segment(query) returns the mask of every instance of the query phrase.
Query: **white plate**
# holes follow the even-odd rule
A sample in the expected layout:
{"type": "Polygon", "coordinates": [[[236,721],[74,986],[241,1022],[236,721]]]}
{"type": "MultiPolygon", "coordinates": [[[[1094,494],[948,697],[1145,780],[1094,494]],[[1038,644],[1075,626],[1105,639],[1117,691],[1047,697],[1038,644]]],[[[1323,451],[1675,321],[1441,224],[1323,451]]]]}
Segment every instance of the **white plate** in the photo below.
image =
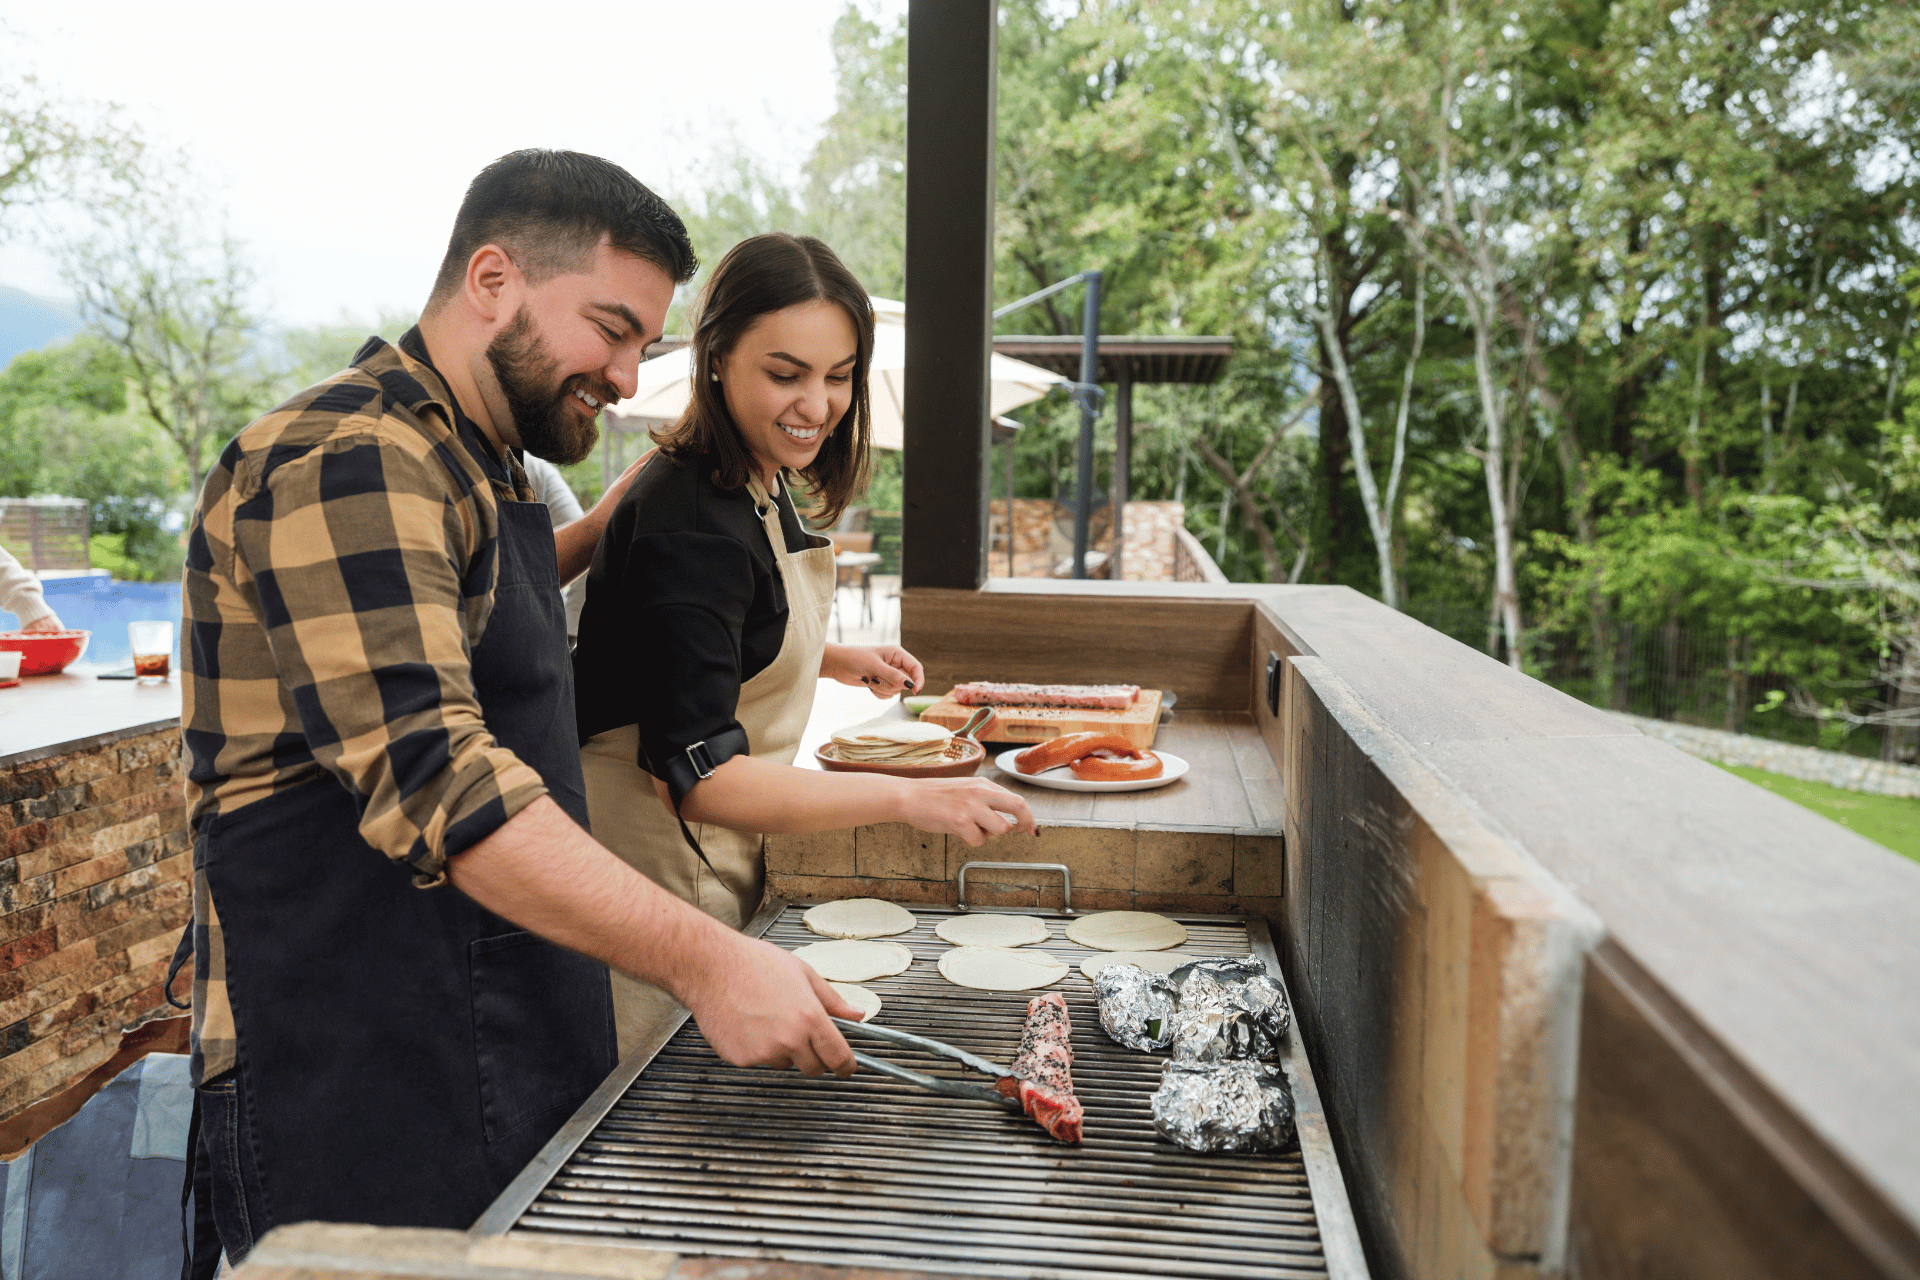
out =
{"type": "Polygon", "coordinates": [[[1036,775],[1021,774],[1016,768],[1015,758],[1025,747],[1001,752],[994,760],[996,767],[1004,774],[1021,782],[1052,789],[1083,792],[1113,792],[1152,789],[1172,783],[1186,774],[1190,766],[1183,758],[1164,751],[1155,751],[1165,766],[1160,776],[1144,779],[1105,781],[1088,781],[1075,777],[1068,766],[1058,766],[1036,775]]]}

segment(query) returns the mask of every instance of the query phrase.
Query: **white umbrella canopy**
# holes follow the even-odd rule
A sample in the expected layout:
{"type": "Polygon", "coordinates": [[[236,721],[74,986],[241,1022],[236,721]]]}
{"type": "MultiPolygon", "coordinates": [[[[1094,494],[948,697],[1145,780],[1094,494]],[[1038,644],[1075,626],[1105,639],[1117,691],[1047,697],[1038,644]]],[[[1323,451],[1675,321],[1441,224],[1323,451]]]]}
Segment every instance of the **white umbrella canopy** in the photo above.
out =
{"type": "MultiPolygon", "coordinates": [[[[870,391],[874,447],[897,450],[903,447],[903,408],[905,373],[905,308],[900,302],[873,297],[876,320],[875,346],[870,391]]],[[[609,408],[610,413],[623,419],[674,420],[684,411],[691,397],[691,347],[685,347],[640,364],[636,395],[609,408]]],[[[995,354],[990,362],[990,415],[998,415],[1040,398],[1067,379],[1046,369],[995,354]]]]}

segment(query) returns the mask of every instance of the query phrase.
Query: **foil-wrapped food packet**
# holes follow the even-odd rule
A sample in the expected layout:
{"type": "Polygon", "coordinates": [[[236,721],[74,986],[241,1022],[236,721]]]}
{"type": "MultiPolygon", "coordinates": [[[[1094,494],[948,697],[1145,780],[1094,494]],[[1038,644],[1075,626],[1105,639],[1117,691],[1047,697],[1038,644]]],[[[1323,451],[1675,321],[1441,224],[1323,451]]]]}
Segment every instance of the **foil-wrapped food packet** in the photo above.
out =
{"type": "Polygon", "coordinates": [[[1241,959],[1212,959],[1189,962],[1169,975],[1176,990],[1178,1012],[1172,1041],[1175,1058],[1189,1061],[1215,1061],[1245,1058],[1268,1058],[1277,1055],[1285,1044],[1291,1015],[1283,989],[1259,959],[1251,956],[1241,959]]]}
{"type": "Polygon", "coordinates": [[[1094,979],[1102,1028],[1115,1042],[1132,1049],[1147,1051],[1165,1048],[1173,1039],[1173,1019],[1176,1009],[1176,993],[1172,981],[1166,976],[1129,964],[1110,964],[1098,971],[1094,979]]]}
{"type": "Polygon", "coordinates": [[[1164,1064],[1161,1085],[1152,1097],[1152,1115],[1157,1131],[1182,1147],[1199,1152],[1237,1152],[1279,1149],[1292,1141],[1294,1134],[1293,1098],[1280,1070],[1250,1059],[1208,1063],[1171,1060],[1164,1064]]]}
{"type": "Polygon", "coordinates": [[[1255,1058],[1259,1035],[1254,1018],[1245,1010],[1195,1004],[1178,1008],[1172,1016],[1170,1052],[1176,1060],[1202,1063],[1255,1058]]]}

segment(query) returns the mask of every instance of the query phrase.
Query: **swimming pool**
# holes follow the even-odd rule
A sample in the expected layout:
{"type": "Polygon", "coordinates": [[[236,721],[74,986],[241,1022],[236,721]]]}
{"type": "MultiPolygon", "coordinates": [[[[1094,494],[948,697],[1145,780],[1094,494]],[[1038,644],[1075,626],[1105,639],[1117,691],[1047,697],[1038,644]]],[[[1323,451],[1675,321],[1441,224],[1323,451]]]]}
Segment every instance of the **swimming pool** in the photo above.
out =
{"type": "MultiPolygon", "coordinates": [[[[174,665],[178,669],[181,583],[118,582],[103,574],[43,579],[44,596],[66,627],[93,633],[81,660],[70,669],[83,672],[130,666],[131,652],[127,623],[150,620],[172,621],[175,625],[174,665]]],[[[1,630],[17,627],[18,619],[0,610],[1,630]]]]}

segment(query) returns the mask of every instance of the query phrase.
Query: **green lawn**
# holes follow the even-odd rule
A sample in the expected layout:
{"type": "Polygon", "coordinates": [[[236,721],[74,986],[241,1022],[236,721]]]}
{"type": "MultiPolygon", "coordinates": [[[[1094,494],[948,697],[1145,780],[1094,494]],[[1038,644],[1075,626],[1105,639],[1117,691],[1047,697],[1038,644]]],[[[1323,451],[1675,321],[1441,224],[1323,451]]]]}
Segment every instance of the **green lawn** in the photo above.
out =
{"type": "Polygon", "coordinates": [[[1834,821],[1909,858],[1920,861],[1920,799],[1888,796],[1845,790],[1824,784],[1766,772],[1752,767],[1720,765],[1728,771],[1834,821]]]}

